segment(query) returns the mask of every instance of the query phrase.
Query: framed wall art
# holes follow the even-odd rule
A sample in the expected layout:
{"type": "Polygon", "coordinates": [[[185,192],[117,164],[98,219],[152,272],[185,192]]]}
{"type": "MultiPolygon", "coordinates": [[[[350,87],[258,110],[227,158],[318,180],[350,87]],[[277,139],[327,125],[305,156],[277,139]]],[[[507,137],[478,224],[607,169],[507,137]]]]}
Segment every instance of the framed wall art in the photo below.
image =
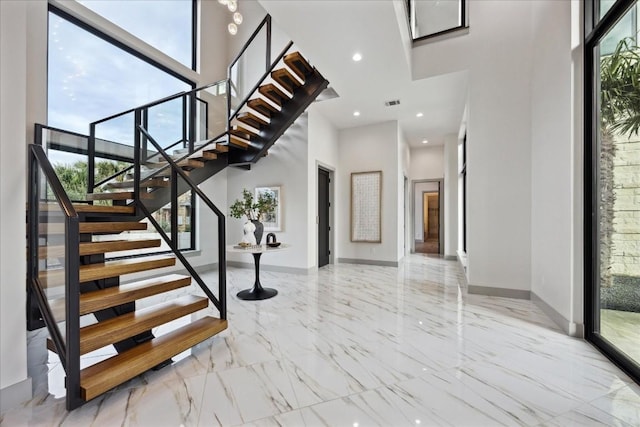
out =
{"type": "Polygon", "coordinates": [[[360,242],[381,243],[381,209],[382,171],[372,171],[370,172],[359,172],[351,174],[351,204],[350,208],[351,228],[351,242],[360,242]]]}
{"type": "Polygon", "coordinates": [[[282,231],[282,208],[281,186],[275,186],[271,187],[255,187],[255,199],[257,200],[261,193],[270,192],[273,194],[277,202],[277,206],[274,212],[270,214],[265,214],[261,220],[264,226],[264,231],[282,231]]]}

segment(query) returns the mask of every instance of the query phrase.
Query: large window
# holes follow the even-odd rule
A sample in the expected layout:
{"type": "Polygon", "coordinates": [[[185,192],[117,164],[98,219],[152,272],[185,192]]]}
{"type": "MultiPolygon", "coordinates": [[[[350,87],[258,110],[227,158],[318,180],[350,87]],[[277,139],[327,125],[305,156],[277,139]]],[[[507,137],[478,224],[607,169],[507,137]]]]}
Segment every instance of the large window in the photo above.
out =
{"type": "Polygon", "coordinates": [[[640,380],[640,179],[640,86],[640,49],[637,42],[637,0],[601,1],[586,2],[585,79],[587,83],[585,99],[585,297],[586,337],[629,373],[640,380]]]}
{"type": "Polygon", "coordinates": [[[407,0],[408,11],[410,30],[413,40],[420,40],[452,32],[466,27],[466,8],[465,0],[407,0]]]}
{"type": "Polygon", "coordinates": [[[164,53],[172,57],[186,66],[195,69],[195,38],[194,34],[196,10],[196,2],[192,0],[162,0],[161,2],[145,0],[76,0],[81,4],[95,12],[164,53]]]}
{"type": "Polygon", "coordinates": [[[175,93],[191,89],[192,85],[185,80],[180,79],[71,22],[53,11],[49,15],[48,84],[48,121],[50,126],[85,134],[89,134],[89,123],[175,93]]]}
{"type": "MultiPolygon", "coordinates": [[[[49,159],[56,169],[72,199],[83,199],[86,192],[101,192],[103,188],[87,189],[88,139],[81,136],[90,134],[89,124],[93,122],[179,92],[191,90],[193,83],[163,68],[152,60],[147,54],[118,44],[85,22],[78,21],[52,7],[49,14],[48,79],[48,125],[65,132],[50,132],[51,138],[45,140],[49,159]],[[71,136],[67,132],[74,132],[81,135],[71,136]]],[[[127,167],[133,162],[133,141],[134,127],[133,114],[128,114],[96,127],[95,183],[127,167]]],[[[163,146],[183,142],[183,104],[178,100],[149,109],[148,128],[163,146]]],[[[179,237],[181,249],[195,249],[194,228],[195,211],[192,194],[187,194],[180,197],[179,237]]],[[[152,2],[95,2],[132,6],[132,17],[144,9],[139,3],[152,4],[152,2]]],[[[159,25],[151,19],[139,19],[138,31],[149,25],[159,25]]],[[[163,2],[163,8],[177,5],[190,6],[189,1],[163,2]]],[[[164,228],[163,216],[168,211],[164,208],[153,214],[164,228]]],[[[150,232],[138,233],[140,238],[153,238],[154,228],[150,225],[150,232]]],[[[113,11],[118,8],[103,5],[104,9],[113,11]]],[[[87,6],[95,7],[93,0],[87,6]]],[[[160,250],[169,250],[165,244],[160,250]]]]}

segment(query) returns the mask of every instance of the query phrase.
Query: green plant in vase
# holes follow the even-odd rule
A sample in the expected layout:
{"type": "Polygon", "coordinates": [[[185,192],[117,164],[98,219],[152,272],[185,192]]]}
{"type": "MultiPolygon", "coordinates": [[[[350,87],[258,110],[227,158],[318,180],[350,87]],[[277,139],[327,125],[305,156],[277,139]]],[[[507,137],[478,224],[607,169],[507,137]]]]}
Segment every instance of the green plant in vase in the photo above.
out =
{"type": "Polygon", "coordinates": [[[262,192],[258,194],[257,200],[255,200],[253,194],[246,189],[243,189],[241,199],[236,199],[230,207],[230,215],[234,218],[240,219],[244,216],[255,225],[256,229],[255,231],[256,243],[260,244],[264,228],[260,220],[265,214],[273,214],[277,205],[277,201],[274,193],[269,191],[262,192]]]}

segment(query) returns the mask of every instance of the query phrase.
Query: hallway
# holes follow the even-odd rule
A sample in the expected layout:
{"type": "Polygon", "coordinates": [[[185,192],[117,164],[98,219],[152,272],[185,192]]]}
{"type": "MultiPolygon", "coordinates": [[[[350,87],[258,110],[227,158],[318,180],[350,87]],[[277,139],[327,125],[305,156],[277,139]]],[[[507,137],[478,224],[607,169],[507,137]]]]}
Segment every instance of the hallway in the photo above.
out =
{"type": "MultiPolygon", "coordinates": [[[[56,356],[45,351],[43,331],[29,335],[30,374],[34,382],[34,399],[23,407],[1,414],[1,425],[74,426],[165,426],[256,425],[325,426],[536,425],[637,425],[640,418],[640,388],[584,340],[567,337],[532,302],[467,294],[457,262],[415,254],[406,257],[399,268],[347,264],[327,265],[316,274],[299,275],[261,271],[262,284],[279,290],[276,298],[262,301],[239,301],[234,294],[253,283],[253,270],[233,268],[228,269],[229,329],[176,358],[172,366],[146,373],[68,414],[64,409],[62,369],[56,356]]],[[[214,281],[215,272],[203,276],[214,281]]],[[[106,355],[92,354],[98,360],[106,355]]]]}

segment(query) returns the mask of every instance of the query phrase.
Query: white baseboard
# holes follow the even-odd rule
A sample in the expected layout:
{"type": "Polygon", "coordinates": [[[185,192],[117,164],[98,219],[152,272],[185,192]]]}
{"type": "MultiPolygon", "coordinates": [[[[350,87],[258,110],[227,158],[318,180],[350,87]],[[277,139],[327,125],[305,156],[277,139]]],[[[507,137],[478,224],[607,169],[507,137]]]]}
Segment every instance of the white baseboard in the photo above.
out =
{"type": "Polygon", "coordinates": [[[533,292],[531,292],[531,300],[552,320],[565,331],[564,332],[570,336],[582,338],[584,337],[584,324],[573,322],[567,319],[545,301],[533,292]]]}

